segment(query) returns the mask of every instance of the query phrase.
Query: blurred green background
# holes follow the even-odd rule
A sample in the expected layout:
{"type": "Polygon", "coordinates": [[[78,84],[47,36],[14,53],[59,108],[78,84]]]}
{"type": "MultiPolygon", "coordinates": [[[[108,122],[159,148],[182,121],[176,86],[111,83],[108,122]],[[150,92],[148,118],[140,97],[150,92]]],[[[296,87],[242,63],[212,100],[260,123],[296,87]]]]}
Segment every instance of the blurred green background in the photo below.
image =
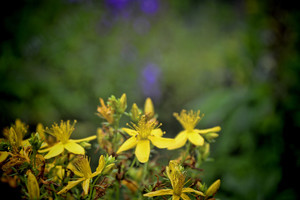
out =
{"type": "Polygon", "coordinates": [[[296,137],[300,128],[299,87],[300,58],[299,51],[300,16],[299,9],[293,1],[282,1],[235,0],[227,1],[165,0],[47,0],[43,1],[31,0],[23,0],[16,2],[8,2],[1,6],[0,87],[0,128],[11,125],[17,117],[31,126],[33,132],[38,121],[48,126],[61,120],[78,119],[78,124],[75,137],[94,134],[102,121],[95,115],[100,96],[105,99],[113,94],[119,98],[123,92],[127,94],[129,106],[135,101],[141,108],[146,97],[150,96],[153,100],[163,128],[169,137],[174,137],[181,128],[172,114],[183,109],[199,109],[206,115],[197,127],[204,128],[220,125],[222,129],[220,136],[212,146],[211,156],[215,161],[203,164],[204,173],[199,174],[200,178],[209,184],[217,178],[223,180],[217,197],[226,200],[299,199],[297,174],[299,176],[300,154],[296,137]]]}

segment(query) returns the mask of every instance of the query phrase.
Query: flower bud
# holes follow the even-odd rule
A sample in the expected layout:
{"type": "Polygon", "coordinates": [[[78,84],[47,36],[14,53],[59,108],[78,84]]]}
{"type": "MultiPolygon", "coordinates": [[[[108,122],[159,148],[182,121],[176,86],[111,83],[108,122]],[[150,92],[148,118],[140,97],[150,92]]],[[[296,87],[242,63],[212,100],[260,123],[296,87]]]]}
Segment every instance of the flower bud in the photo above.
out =
{"type": "Polygon", "coordinates": [[[136,182],[134,181],[132,181],[126,180],[125,179],[121,181],[121,184],[126,186],[130,191],[134,193],[138,190],[138,186],[136,182]]]}
{"type": "Polygon", "coordinates": [[[30,170],[28,171],[27,172],[28,177],[27,182],[27,187],[28,191],[29,199],[39,199],[40,195],[39,185],[36,178],[30,170]]]}
{"type": "Polygon", "coordinates": [[[216,133],[206,133],[208,134],[204,134],[205,137],[208,141],[212,141],[220,135],[216,133]]]}
{"type": "Polygon", "coordinates": [[[219,189],[221,181],[220,183],[220,179],[217,180],[211,185],[210,186],[206,191],[206,193],[205,193],[207,197],[212,196],[214,196],[218,189],[219,189]]]}
{"type": "Polygon", "coordinates": [[[126,109],[127,107],[127,98],[125,93],[121,96],[120,101],[120,109],[123,113],[126,109]]]}
{"type": "Polygon", "coordinates": [[[9,155],[9,153],[5,151],[0,151],[0,163],[6,160],[6,159],[9,155]]]}
{"type": "Polygon", "coordinates": [[[81,142],[80,141],[80,145],[84,148],[90,148],[91,146],[91,144],[89,142],[85,141],[81,142]]]}
{"type": "Polygon", "coordinates": [[[115,165],[116,164],[112,163],[108,165],[103,169],[102,173],[103,175],[110,174],[113,169],[114,169],[115,165]]]}
{"type": "Polygon", "coordinates": [[[137,105],[136,104],[135,102],[132,106],[131,113],[131,117],[132,121],[137,122],[139,120],[140,116],[140,114],[141,114],[139,109],[137,105]]]}
{"type": "Polygon", "coordinates": [[[209,143],[205,143],[203,147],[203,151],[202,156],[205,161],[208,157],[210,153],[210,144],[209,143]]]}
{"type": "Polygon", "coordinates": [[[144,112],[147,117],[152,118],[154,115],[155,114],[154,110],[154,106],[152,101],[151,98],[148,97],[145,102],[144,108],[144,112]]]}

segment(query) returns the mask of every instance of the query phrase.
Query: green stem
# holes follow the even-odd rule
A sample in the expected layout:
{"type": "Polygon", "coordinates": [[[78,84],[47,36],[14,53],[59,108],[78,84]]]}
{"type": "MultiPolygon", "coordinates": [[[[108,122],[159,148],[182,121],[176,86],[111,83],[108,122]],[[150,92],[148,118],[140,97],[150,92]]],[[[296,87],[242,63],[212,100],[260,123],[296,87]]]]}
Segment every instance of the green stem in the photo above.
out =
{"type": "Polygon", "coordinates": [[[142,178],[143,182],[144,182],[148,172],[148,163],[147,161],[144,165],[143,172],[143,177],[142,178]]]}
{"type": "Polygon", "coordinates": [[[182,159],[182,165],[184,163],[186,158],[189,154],[191,148],[191,144],[189,141],[186,146],[186,149],[184,155],[182,159]]]}
{"type": "Polygon", "coordinates": [[[90,191],[89,198],[87,199],[91,200],[93,196],[94,191],[94,187],[101,175],[100,173],[92,183],[90,187],[90,191]]]}
{"type": "Polygon", "coordinates": [[[137,160],[136,156],[135,155],[134,159],[131,164],[129,168],[130,169],[133,167],[137,160]]]}
{"type": "Polygon", "coordinates": [[[116,187],[116,200],[119,200],[120,198],[120,185],[118,181],[115,182],[117,182],[116,187]]]}

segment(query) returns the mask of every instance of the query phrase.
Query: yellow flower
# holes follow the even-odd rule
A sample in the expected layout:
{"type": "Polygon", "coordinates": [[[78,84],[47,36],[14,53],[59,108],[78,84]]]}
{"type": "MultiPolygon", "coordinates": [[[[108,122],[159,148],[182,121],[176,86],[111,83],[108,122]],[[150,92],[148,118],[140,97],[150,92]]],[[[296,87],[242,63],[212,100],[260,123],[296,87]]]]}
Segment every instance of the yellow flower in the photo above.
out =
{"type": "Polygon", "coordinates": [[[146,117],[142,116],[137,125],[133,124],[131,125],[133,125],[132,129],[126,128],[122,128],[123,132],[124,131],[131,136],[128,140],[125,141],[120,147],[117,152],[117,154],[135,147],[135,154],[137,158],[141,163],[145,163],[149,160],[150,150],[150,141],[155,146],[159,148],[166,148],[175,141],[173,139],[165,138],[160,137],[164,134],[160,128],[158,128],[157,121],[153,120],[147,121],[146,117]]]}
{"type": "Polygon", "coordinates": [[[208,129],[204,129],[200,130],[195,128],[203,116],[203,114],[200,118],[200,111],[195,112],[191,110],[187,113],[187,111],[186,110],[182,110],[180,114],[180,116],[178,113],[174,113],[174,115],[181,124],[185,130],[181,131],[175,138],[175,143],[167,148],[170,149],[168,150],[175,149],[182,147],[186,142],[188,140],[192,143],[197,146],[202,146],[204,143],[204,138],[199,134],[205,134],[214,132],[218,132],[222,129],[218,126],[208,129]]]}
{"type": "Polygon", "coordinates": [[[50,134],[55,137],[59,142],[50,147],[45,149],[39,150],[40,153],[48,152],[45,156],[44,158],[47,159],[54,157],[62,153],[65,149],[72,153],[77,154],[85,154],[85,151],[83,147],[77,143],[85,141],[89,141],[97,138],[95,137],[97,136],[92,136],[82,139],[73,140],[75,139],[69,139],[71,135],[74,130],[74,126],[75,126],[76,120],[74,121],[73,125],[70,125],[70,121],[65,122],[61,121],[60,126],[56,124],[52,125],[52,128],[47,132],[50,134]]]}
{"type": "Polygon", "coordinates": [[[107,120],[108,123],[113,124],[114,120],[113,114],[114,116],[114,111],[110,105],[106,106],[104,100],[101,98],[99,98],[101,106],[98,106],[97,111],[99,112],[98,115],[103,118],[107,120]]]}
{"type": "MultiPolygon", "coordinates": [[[[16,123],[9,128],[5,128],[3,132],[3,134],[8,140],[12,148],[12,152],[16,153],[16,152],[20,151],[21,148],[19,147],[26,147],[30,145],[29,140],[30,139],[24,140],[23,139],[24,137],[27,132],[28,127],[18,119],[14,122],[16,123]]],[[[4,154],[5,156],[5,153],[4,154]]]]}
{"type": "Polygon", "coordinates": [[[66,192],[70,189],[74,187],[78,184],[82,182],[82,186],[84,193],[84,195],[88,194],[89,186],[90,183],[92,178],[99,175],[103,170],[105,166],[105,161],[103,155],[101,155],[99,159],[99,163],[97,168],[95,172],[93,173],[92,174],[91,169],[89,161],[87,157],[85,156],[78,156],[77,160],[76,158],[69,167],[74,173],[76,175],[80,177],[80,178],[74,181],[69,181],[67,186],[65,187],[56,194],[61,194],[66,192]]]}
{"type": "Polygon", "coordinates": [[[27,182],[27,187],[28,191],[29,199],[39,199],[40,195],[40,192],[39,185],[36,178],[30,170],[28,171],[27,172],[28,177],[27,182]]]}
{"type": "Polygon", "coordinates": [[[206,196],[201,192],[188,187],[184,189],[184,184],[185,178],[184,174],[182,172],[182,167],[175,161],[171,160],[166,168],[167,175],[171,183],[173,189],[163,189],[156,191],[150,192],[143,195],[143,196],[150,197],[168,195],[172,195],[172,199],[174,200],[178,200],[181,198],[184,200],[190,200],[189,196],[184,193],[190,193],[192,192],[198,194],[196,195],[206,196]]]}

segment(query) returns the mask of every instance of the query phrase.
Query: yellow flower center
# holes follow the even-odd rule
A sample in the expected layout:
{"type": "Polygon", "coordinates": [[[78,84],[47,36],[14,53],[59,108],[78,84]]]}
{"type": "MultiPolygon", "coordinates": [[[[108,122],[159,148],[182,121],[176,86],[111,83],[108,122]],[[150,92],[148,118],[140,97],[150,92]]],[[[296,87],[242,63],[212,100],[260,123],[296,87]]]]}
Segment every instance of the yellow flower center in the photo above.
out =
{"type": "Polygon", "coordinates": [[[89,161],[86,156],[79,156],[73,163],[74,166],[77,171],[78,169],[78,172],[82,173],[86,179],[91,178],[92,174],[90,166],[89,161]]]}
{"type": "Polygon", "coordinates": [[[182,110],[180,114],[176,113],[173,114],[176,119],[180,122],[184,129],[188,131],[188,132],[192,132],[195,127],[199,122],[204,115],[202,114],[200,117],[200,110],[199,110],[196,112],[195,112],[192,110],[191,109],[188,113],[186,110],[182,110]]]}
{"type": "Polygon", "coordinates": [[[132,124],[132,128],[135,129],[138,133],[138,135],[137,136],[139,140],[143,140],[148,139],[148,136],[150,136],[152,131],[156,128],[158,128],[161,124],[158,125],[158,122],[155,120],[147,120],[145,116],[142,116],[137,125],[136,124],[132,124]]]}
{"type": "Polygon", "coordinates": [[[63,144],[67,143],[71,135],[75,128],[74,127],[77,121],[75,119],[74,122],[71,126],[69,120],[66,122],[61,121],[60,125],[58,126],[59,125],[55,123],[50,130],[47,127],[47,132],[57,138],[57,140],[61,141],[63,144]]]}

